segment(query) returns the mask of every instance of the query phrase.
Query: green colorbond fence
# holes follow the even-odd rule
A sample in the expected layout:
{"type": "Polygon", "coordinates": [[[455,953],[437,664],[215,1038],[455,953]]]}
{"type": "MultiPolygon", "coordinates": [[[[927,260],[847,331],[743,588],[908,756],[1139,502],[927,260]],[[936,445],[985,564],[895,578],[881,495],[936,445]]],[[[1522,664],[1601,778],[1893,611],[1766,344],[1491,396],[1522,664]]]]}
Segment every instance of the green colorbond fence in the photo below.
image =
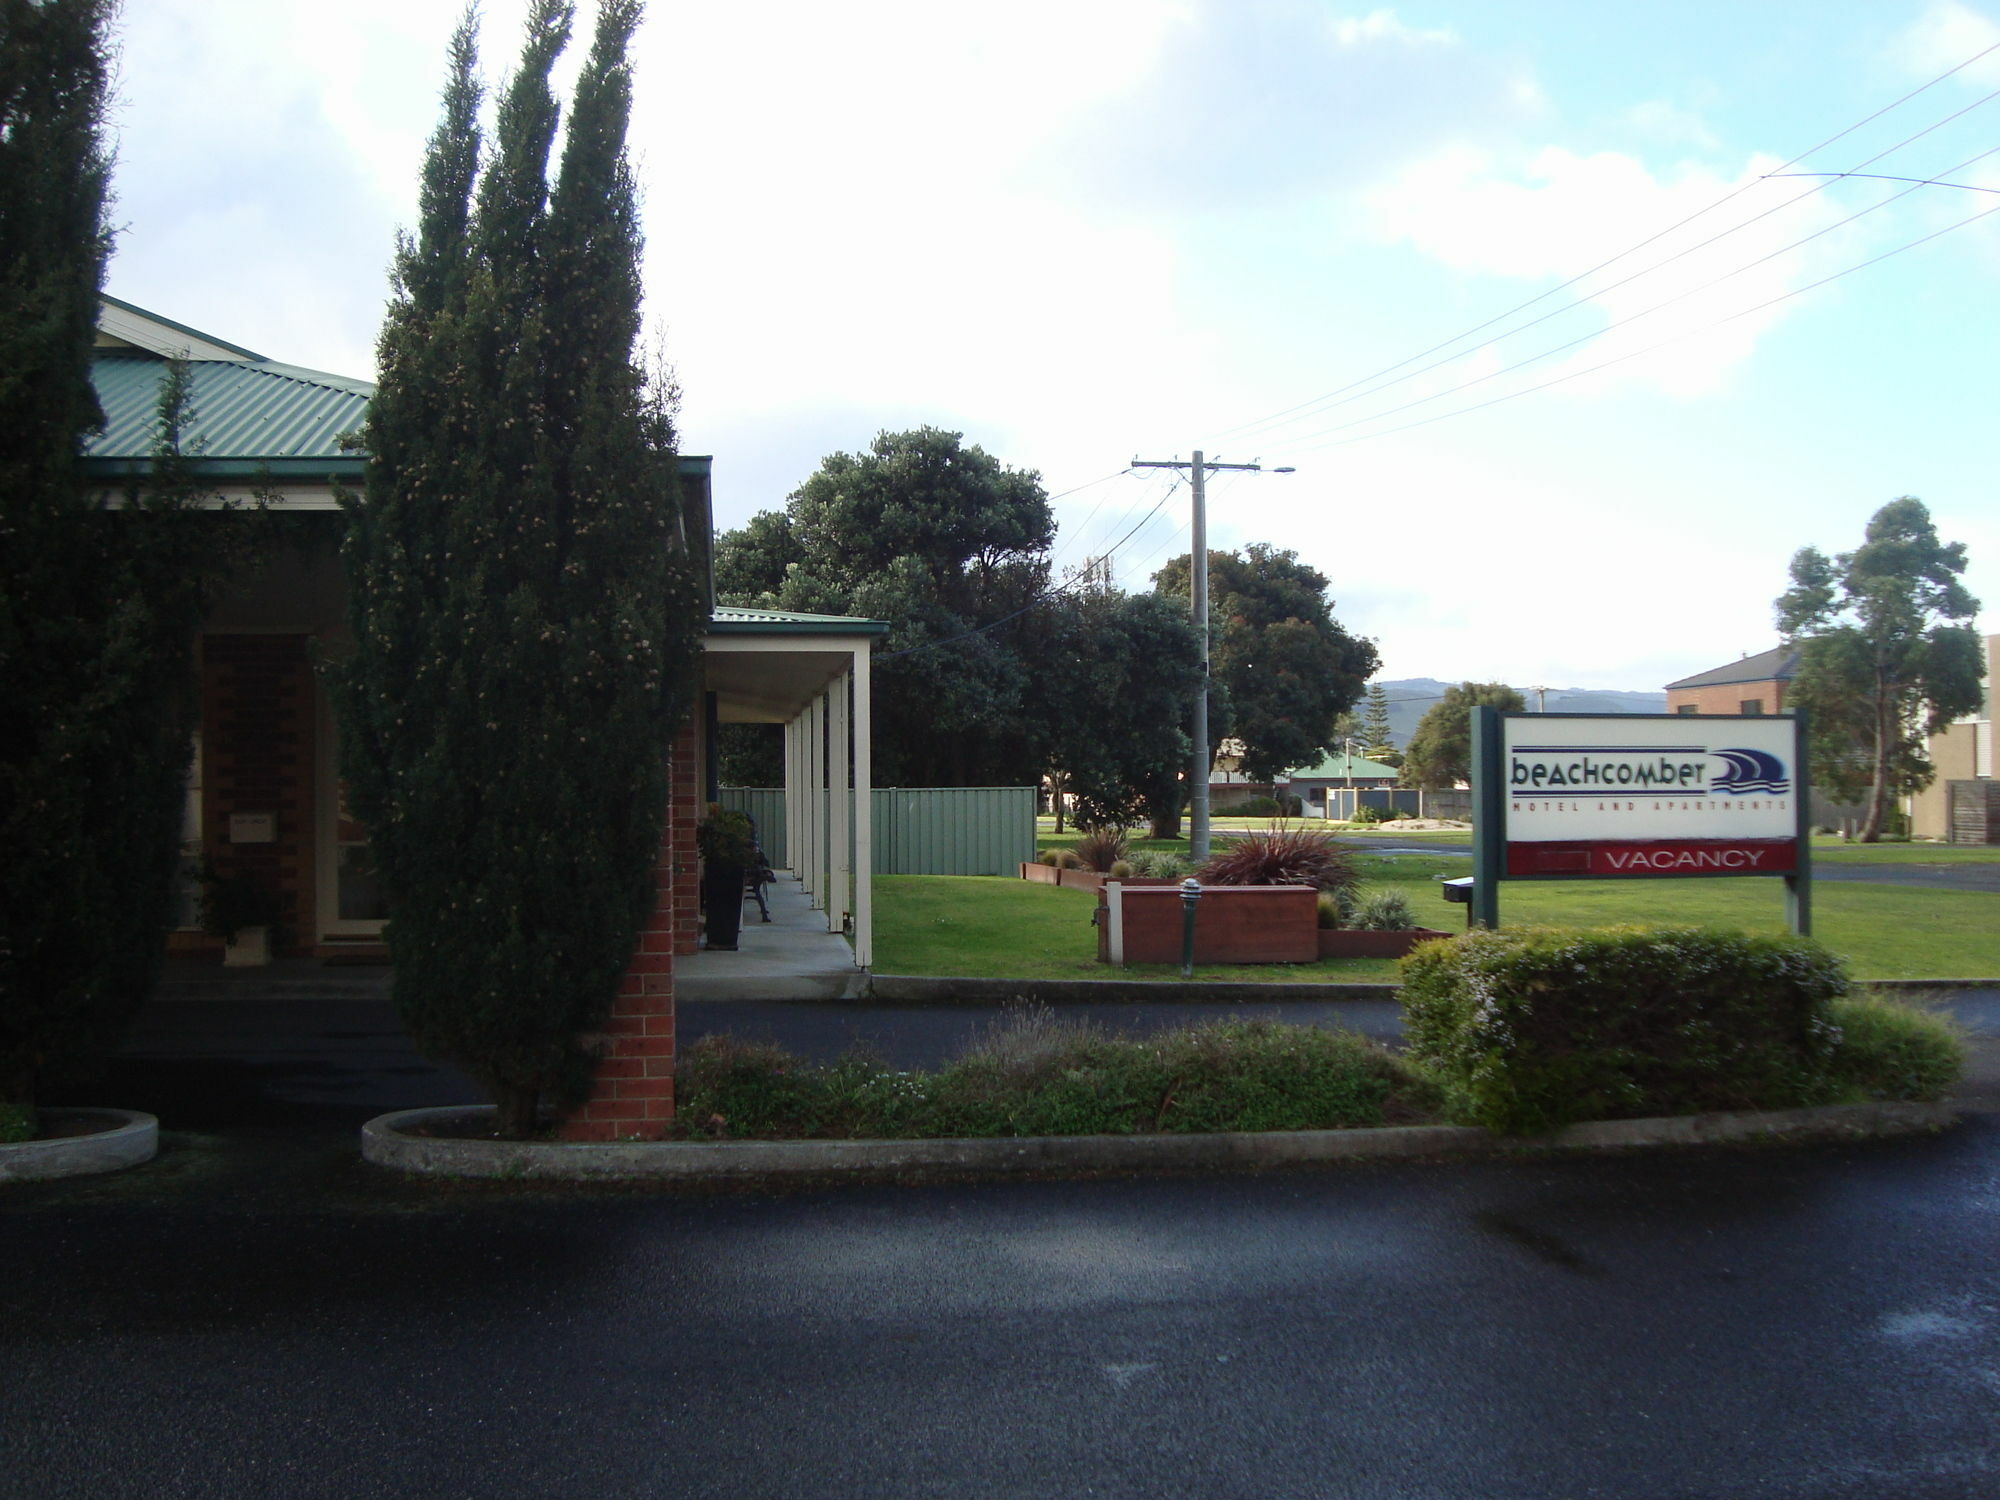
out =
{"type": "MultiPolygon", "coordinates": [[[[877,789],[872,792],[874,865],[876,874],[1013,875],[1018,864],[1034,859],[1036,794],[1033,787],[877,789]]],[[[789,864],[785,835],[785,794],[780,788],[721,788],[722,806],[747,812],[755,822],[766,857],[781,869],[789,864]]]]}

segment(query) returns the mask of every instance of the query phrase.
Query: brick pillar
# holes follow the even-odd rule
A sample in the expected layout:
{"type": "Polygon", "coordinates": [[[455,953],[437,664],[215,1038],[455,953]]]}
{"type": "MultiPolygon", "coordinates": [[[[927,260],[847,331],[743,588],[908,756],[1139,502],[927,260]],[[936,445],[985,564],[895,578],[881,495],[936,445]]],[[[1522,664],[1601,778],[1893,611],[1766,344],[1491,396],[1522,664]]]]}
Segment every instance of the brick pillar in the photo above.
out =
{"type": "Polygon", "coordinates": [[[672,841],[672,858],[665,863],[672,879],[676,918],[673,928],[673,954],[694,954],[698,949],[700,906],[695,826],[702,813],[697,733],[692,721],[677,734],[672,748],[669,835],[672,841]]]}
{"type": "Polygon", "coordinates": [[[693,950],[693,828],[696,814],[693,730],[688,729],[675,739],[670,767],[670,803],[655,871],[656,904],[643,929],[638,947],[624,975],[605,1030],[610,1042],[597,1067],[594,1095],[562,1124],[559,1133],[564,1140],[661,1139],[673,1117],[676,1032],[673,980],[674,953],[693,950]],[[691,939],[686,950],[678,946],[684,923],[691,939]]]}

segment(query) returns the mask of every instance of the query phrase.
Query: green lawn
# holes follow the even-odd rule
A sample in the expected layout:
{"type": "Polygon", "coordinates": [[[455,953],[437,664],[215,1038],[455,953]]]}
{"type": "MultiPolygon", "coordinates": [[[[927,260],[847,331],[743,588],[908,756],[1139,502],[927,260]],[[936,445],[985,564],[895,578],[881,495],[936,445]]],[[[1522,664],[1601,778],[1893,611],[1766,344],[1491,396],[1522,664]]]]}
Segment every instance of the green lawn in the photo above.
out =
{"type": "MultiPolygon", "coordinates": [[[[1095,962],[1094,893],[998,877],[877,877],[874,968],[878,973],[1046,979],[1154,978],[1179,981],[1177,966],[1133,966],[1120,970],[1095,962]]],[[[1915,889],[1843,880],[1815,885],[1815,935],[1846,956],[1858,978],[1982,978],[2000,976],[2000,895],[1915,889]]],[[[1777,880],[1690,879],[1611,882],[1508,882],[1501,894],[1502,923],[1594,926],[1628,922],[1679,923],[1784,930],[1783,887],[1777,880]]],[[[1367,883],[1404,889],[1420,922],[1458,932],[1463,926],[1463,908],[1442,902],[1437,877],[1468,873],[1463,858],[1362,855],[1360,860],[1367,883]]],[[[1208,980],[1337,982],[1392,979],[1396,966],[1384,960],[1334,960],[1309,965],[1199,966],[1195,977],[1208,980]]]]}
{"type": "Polygon", "coordinates": [[[1812,842],[1814,859],[1858,863],[1901,863],[1924,864],[1989,863],[2000,862],[2000,845],[1957,845],[1905,842],[1864,844],[1845,841],[1835,837],[1816,836],[1812,842]]]}

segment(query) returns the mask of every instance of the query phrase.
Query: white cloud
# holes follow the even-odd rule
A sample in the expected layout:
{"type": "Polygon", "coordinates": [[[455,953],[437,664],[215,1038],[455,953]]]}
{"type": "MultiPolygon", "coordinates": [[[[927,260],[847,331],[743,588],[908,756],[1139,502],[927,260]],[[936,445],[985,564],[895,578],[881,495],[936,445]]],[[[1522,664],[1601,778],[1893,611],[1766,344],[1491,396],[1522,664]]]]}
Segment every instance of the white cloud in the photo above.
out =
{"type": "MultiPolygon", "coordinates": [[[[1578,153],[1552,146],[1518,160],[1460,146],[1419,163],[1368,199],[1376,234],[1387,243],[1406,243],[1455,271],[1556,285],[1658,235],[1655,241],[1523,316],[1541,316],[1580,298],[1584,305],[1503,346],[1508,365],[1604,327],[1611,331],[1519,373],[1523,385],[1581,372],[1655,345],[1668,346],[1592,379],[1591,389],[1640,381],[1684,398],[1713,392],[1795,303],[1748,311],[1799,288],[1837,262],[1859,257],[1867,234],[1858,228],[1797,249],[1787,248],[1842,217],[1833,194],[1800,182],[1757,183],[1777,163],[1759,156],[1731,177],[1689,163],[1659,175],[1634,156],[1614,152],[1578,153]],[[1717,201],[1747,185],[1751,190],[1710,213],[1717,201]]],[[[1496,382],[1483,396],[1508,388],[1496,382]]]]}
{"type": "Polygon", "coordinates": [[[1988,54],[1955,76],[1964,84],[1988,87],[2000,85],[2000,51],[1987,51],[2000,44],[2000,21],[1958,0],[1935,0],[1920,17],[1897,37],[1891,51],[1909,74],[1927,79],[1963,63],[1984,51],[1988,54]]]}
{"type": "Polygon", "coordinates": [[[1630,107],[1625,113],[1624,119],[1648,139],[1671,146],[1690,146],[1711,152],[1720,146],[1719,140],[1700,116],[1663,100],[1649,100],[1630,107]]]}
{"type": "Polygon", "coordinates": [[[1456,44],[1459,40],[1458,34],[1450,28],[1414,28],[1401,21],[1391,9],[1376,9],[1362,18],[1338,18],[1332,23],[1331,33],[1336,43],[1343,47],[1352,47],[1387,41],[1413,46],[1456,44]]]}

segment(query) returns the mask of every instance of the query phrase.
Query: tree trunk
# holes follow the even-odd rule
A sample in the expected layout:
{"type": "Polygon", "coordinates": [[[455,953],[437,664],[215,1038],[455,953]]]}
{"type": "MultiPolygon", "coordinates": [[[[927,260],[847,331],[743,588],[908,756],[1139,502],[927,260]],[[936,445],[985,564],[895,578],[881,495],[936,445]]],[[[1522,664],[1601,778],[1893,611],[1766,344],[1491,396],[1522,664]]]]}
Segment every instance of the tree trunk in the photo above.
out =
{"type": "Polygon", "coordinates": [[[1880,840],[1885,822],[1889,795],[1890,724],[1891,704],[1878,670],[1874,711],[1874,727],[1873,765],[1867,815],[1857,841],[1871,844],[1880,840]]]}

